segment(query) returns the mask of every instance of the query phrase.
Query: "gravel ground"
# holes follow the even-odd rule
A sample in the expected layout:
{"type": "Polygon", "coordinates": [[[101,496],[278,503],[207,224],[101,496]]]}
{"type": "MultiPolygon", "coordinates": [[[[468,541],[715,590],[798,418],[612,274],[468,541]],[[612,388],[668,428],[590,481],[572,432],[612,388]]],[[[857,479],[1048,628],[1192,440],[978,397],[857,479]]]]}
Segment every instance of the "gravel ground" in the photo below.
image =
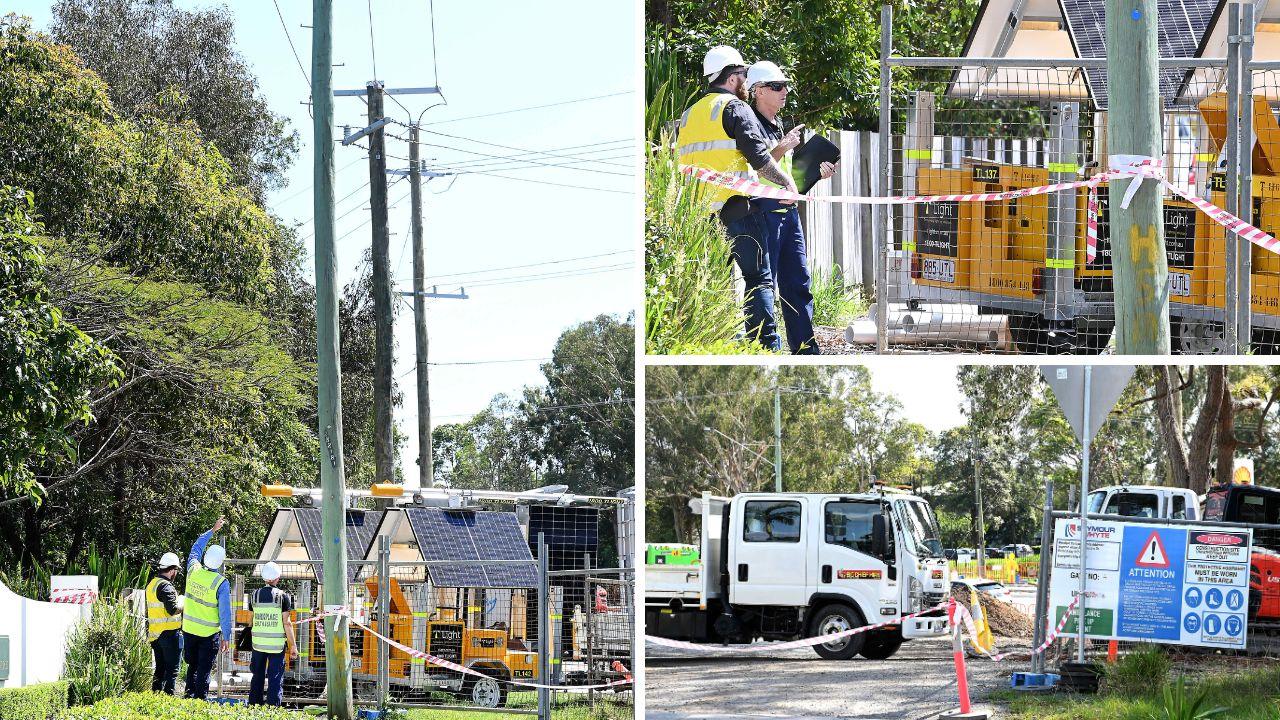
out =
{"type": "MultiPolygon", "coordinates": [[[[652,720],[696,718],[700,720],[735,720],[793,718],[859,718],[865,720],[923,720],[957,708],[956,682],[949,638],[908,641],[894,657],[880,662],[860,658],[849,661],[825,661],[808,649],[784,651],[773,654],[730,657],[700,657],[693,653],[649,645],[646,661],[646,717],[652,720]]],[[[975,709],[992,710],[983,700],[993,690],[1007,687],[1010,670],[1026,670],[1026,662],[1013,659],[998,664],[986,659],[969,660],[969,685],[975,709]]],[[[1029,649],[1029,643],[1001,639],[998,643],[999,650],[1029,649]]]]}

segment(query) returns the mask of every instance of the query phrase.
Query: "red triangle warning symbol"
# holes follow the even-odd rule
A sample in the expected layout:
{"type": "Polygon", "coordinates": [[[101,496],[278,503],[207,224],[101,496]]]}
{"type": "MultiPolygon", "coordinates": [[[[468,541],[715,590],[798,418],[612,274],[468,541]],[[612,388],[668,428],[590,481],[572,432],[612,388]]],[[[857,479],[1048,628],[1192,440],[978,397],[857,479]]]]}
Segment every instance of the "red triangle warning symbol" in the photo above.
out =
{"type": "Polygon", "coordinates": [[[1140,567],[1159,568],[1170,568],[1170,563],[1158,531],[1153,531],[1136,559],[1135,564],[1140,567]]]}

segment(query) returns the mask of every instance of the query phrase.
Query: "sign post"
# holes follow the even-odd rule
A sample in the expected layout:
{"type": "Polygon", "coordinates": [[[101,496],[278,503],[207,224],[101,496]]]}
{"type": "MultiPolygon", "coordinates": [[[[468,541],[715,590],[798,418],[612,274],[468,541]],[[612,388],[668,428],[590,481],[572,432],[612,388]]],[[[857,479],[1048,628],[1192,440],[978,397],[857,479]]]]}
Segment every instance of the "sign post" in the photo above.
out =
{"type": "MultiPolygon", "coordinates": [[[[1053,391],[1061,409],[1082,445],[1081,478],[1079,500],[1079,522],[1087,537],[1087,523],[1091,441],[1122,393],[1134,371],[1134,366],[1046,366],[1041,367],[1041,373],[1053,391]]],[[[1087,541],[1081,545],[1081,570],[1078,577],[1079,609],[1077,661],[1084,663],[1085,620],[1088,602],[1088,573],[1083,569],[1088,566],[1083,561],[1089,550],[1087,541]]],[[[1043,599],[1048,591],[1045,577],[1040,577],[1037,589],[1037,609],[1048,607],[1043,599]]],[[[1048,523],[1043,524],[1041,541],[1042,551],[1049,546],[1048,523]]],[[[1045,617],[1036,617],[1037,626],[1045,624],[1045,617]]]]}

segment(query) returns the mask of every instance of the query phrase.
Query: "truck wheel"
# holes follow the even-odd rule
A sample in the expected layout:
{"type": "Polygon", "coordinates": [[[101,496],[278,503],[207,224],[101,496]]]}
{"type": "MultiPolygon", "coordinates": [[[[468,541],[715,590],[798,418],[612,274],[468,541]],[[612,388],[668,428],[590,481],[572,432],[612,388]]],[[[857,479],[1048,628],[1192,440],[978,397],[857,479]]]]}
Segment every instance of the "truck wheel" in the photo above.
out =
{"type": "MultiPolygon", "coordinates": [[[[845,605],[834,604],[823,607],[814,617],[810,635],[814,637],[864,626],[866,623],[859,612],[845,605]]],[[[862,651],[866,640],[866,634],[855,634],[827,643],[815,645],[814,649],[819,656],[825,659],[840,660],[851,659],[862,651]]]]}
{"type": "Polygon", "coordinates": [[[469,680],[464,684],[463,693],[463,699],[476,706],[487,708],[497,708],[502,707],[506,704],[507,696],[507,689],[506,684],[494,678],[485,677],[469,680]]]}
{"type": "Polygon", "coordinates": [[[888,633],[872,633],[867,638],[860,653],[865,658],[871,660],[885,660],[897,653],[903,643],[903,639],[900,633],[896,632],[888,633]]]}

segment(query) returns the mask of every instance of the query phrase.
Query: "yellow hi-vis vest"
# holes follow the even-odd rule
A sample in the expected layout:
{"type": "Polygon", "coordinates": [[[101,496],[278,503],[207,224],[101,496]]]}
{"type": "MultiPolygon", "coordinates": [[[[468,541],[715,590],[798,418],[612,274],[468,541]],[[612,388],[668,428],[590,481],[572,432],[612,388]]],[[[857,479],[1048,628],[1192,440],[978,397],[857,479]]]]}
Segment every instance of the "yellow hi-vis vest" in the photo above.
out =
{"type": "Polygon", "coordinates": [[[253,594],[252,609],[253,619],[251,636],[253,651],[270,654],[278,654],[284,652],[286,641],[281,600],[278,594],[273,591],[271,602],[262,602],[258,600],[259,591],[253,594]]]}
{"type": "MultiPolygon", "coordinates": [[[[723,125],[723,113],[727,105],[738,98],[730,93],[711,92],[701,98],[685,112],[680,121],[677,142],[677,148],[680,163],[718,171],[727,175],[756,180],[757,174],[750,166],[745,156],[738,151],[736,141],[725,132],[723,125]]],[[[704,191],[712,202],[713,209],[718,211],[730,197],[738,193],[717,185],[704,184],[704,191]]]]}
{"type": "Polygon", "coordinates": [[[183,631],[199,637],[210,637],[220,631],[217,591],[226,580],[219,574],[196,563],[189,572],[186,584],[186,604],[184,610],[182,625],[183,631]]]}
{"type": "Polygon", "coordinates": [[[179,629],[182,625],[182,615],[180,609],[178,614],[169,615],[163,603],[158,596],[158,588],[161,582],[169,582],[163,578],[157,577],[151,580],[145,590],[147,609],[148,631],[148,642],[155,642],[163,632],[179,629]]]}

